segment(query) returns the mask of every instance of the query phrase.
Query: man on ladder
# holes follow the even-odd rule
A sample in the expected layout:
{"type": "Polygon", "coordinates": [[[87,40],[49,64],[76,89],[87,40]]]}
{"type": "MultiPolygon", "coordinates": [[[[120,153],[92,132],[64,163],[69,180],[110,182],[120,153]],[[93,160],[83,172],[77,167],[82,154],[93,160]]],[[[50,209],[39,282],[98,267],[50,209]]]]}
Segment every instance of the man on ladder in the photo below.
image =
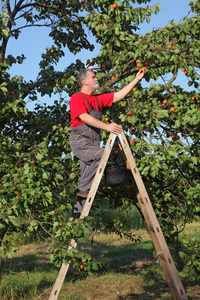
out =
{"type": "Polygon", "coordinates": [[[105,107],[110,107],[116,102],[123,99],[136,85],[143,77],[146,73],[146,69],[142,67],[139,71],[133,81],[132,81],[118,92],[105,94],[93,95],[93,92],[98,89],[98,80],[93,72],[89,69],[85,69],[79,72],[78,77],[78,82],[81,89],[79,93],[73,94],[70,101],[71,123],[71,131],[69,139],[71,148],[75,156],[76,156],[80,159],[81,178],[76,191],[78,197],[74,207],[73,214],[73,218],[79,218],[96,172],[97,168],[102,156],[103,150],[100,146],[100,130],[102,129],[114,134],[119,134],[122,130],[121,126],[115,123],[107,124],[101,121],[102,119],[102,109],[105,107]]]}
{"type": "MultiPolygon", "coordinates": [[[[172,296],[174,300],[188,300],[186,295],[174,262],[167,245],[163,234],[152,205],[137,167],[127,140],[123,131],[120,126],[114,123],[108,124],[101,122],[101,111],[103,106],[111,106],[113,102],[118,101],[127,95],[131,90],[144,75],[145,71],[140,70],[137,74],[134,80],[120,91],[116,93],[95,96],[91,95],[98,86],[96,76],[91,70],[87,70],[79,74],[79,81],[82,82],[81,92],[72,96],[71,104],[72,122],[72,127],[70,139],[71,143],[71,147],[76,156],[80,157],[81,169],[81,180],[78,187],[83,189],[83,191],[79,190],[76,192],[79,196],[75,205],[73,214],[75,218],[83,218],[88,216],[91,207],[101,179],[115,140],[118,137],[125,155],[135,183],[134,189],[149,232],[153,242],[160,262],[168,283],[172,296]],[[110,134],[104,150],[99,147],[99,133],[100,129],[108,130],[110,134]],[[73,127],[74,121],[81,122],[73,127]],[[78,96],[75,100],[72,98],[78,96]]],[[[63,262],[50,296],[49,300],[55,300],[57,299],[70,264],[63,262]]],[[[76,248],[77,244],[73,238],[68,249],[76,248]]]]}

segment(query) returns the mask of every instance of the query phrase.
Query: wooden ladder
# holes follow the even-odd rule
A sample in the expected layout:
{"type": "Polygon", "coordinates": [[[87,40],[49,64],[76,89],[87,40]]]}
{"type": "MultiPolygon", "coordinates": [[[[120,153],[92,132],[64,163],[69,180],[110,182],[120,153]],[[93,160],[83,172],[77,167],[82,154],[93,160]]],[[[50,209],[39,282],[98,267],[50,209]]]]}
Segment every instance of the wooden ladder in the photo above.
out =
{"type": "MultiPolygon", "coordinates": [[[[186,300],[188,299],[171,255],[167,245],[153,208],[142,180],[140,174],[138,170],[130,148],[124,133],[122,130],[122,133],[117,135],[111,133],[107,141],[100,163],[95,176],[90,190],[81,214],[80,218],[84,218],[89,215],[90,210],[95,196],[97,191],[109,157],[115,141],[117,137],[118,137],[127,160],[127,164],[131,171],[133,176],[133,186],[143,215],[149,232],[153,242],[161,265],[163,270],[173,298],[175,300],[186,300]]],[[[48,300],[56,300],[62,287],[65,277],[69,268],[70,262],[68,263],[62,263],[58,276],[56,280],[50,296],[48,300]]],[[[69,249],[76,248],[77,244],[75,240],[71,240],[71,245],[70,243],[69,249]]]]}

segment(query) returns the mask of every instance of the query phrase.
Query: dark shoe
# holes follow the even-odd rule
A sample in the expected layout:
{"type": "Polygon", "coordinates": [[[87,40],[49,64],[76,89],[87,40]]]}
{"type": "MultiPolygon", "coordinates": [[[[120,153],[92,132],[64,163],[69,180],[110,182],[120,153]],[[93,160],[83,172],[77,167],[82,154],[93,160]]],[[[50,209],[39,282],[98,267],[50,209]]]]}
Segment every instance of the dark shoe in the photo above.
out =
{"type": "Polygon", "coordinates": [[[73,218],[76,219],[80,218],[81,213],[73,213],[73,218]]]}
{"type": "Polygon", "coordinates": [[[77,196],[84,197],[82,198],[87,198],[88,194],[88,193],[81,191],[78,189],[76,191],[77,196]]]}
{"type": "Polygon", "coordinates": [[[76,202],[74,206],[73,213],[73,218],[77,218],[76,219],[80,217],[81,213],[85,203],[86,199],[86,197],[84,197],[78,196],[76,202]]]}

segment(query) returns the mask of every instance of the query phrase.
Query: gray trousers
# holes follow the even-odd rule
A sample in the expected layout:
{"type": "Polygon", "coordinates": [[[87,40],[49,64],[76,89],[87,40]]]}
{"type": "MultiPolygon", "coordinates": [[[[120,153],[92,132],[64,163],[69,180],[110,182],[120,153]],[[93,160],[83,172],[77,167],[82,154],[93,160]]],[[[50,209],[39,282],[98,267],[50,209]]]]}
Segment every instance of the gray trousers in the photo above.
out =
{"type": "MultiPolygon", "coordinates": [[[[95,175],[104,150],[100,146],[100,135],[96,132],[84,124],[80,126],[75,128],[71,132],[69,139],[71,148],[75,156],[79,158],[80,162],[81,178],[77,188],[81,191],[88,193],[90,189],[95,175]]],[[[73,216],[75,218],[79,218],[85,202],[85,198],[78,197],[74,207],[73,216]]]]}
{"type": "Polygon", "coordinates": [[[97,169],[103,153],[103,149],[100,146],[100,138],[99,134],[84,124],[71,131],[70,137],[69,139],[71,148],[75,156],[79,157],[80,163],[81,177],[80,181],[78,185],[78,189],[84,192],[88,193],[92,184],[97,169]]]}

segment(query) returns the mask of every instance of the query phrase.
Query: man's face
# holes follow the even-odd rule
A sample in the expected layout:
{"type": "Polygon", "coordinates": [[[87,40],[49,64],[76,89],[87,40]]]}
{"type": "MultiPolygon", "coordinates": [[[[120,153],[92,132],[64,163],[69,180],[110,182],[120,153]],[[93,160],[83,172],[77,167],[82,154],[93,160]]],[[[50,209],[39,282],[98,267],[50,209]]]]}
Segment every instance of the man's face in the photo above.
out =
{"type": "Polygon", "coordinates": [[[87,76],[88,78],[86,80],[89,88],[93,91],[97,90],[99,86],[98,83],[98,79],[97,79],[95,74],[91,71],[89,71],[87,72],[87,76]]]}

